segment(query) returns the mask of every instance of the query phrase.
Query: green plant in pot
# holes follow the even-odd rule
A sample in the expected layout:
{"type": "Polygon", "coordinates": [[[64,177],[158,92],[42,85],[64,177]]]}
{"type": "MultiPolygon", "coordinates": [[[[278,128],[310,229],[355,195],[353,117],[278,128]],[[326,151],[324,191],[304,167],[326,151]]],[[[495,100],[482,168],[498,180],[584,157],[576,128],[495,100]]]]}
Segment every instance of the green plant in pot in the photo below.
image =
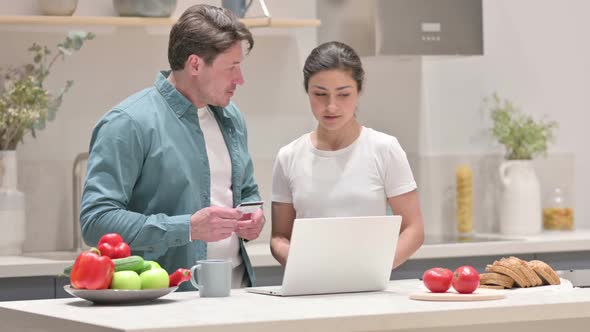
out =
{"type": "Polygon", "coordinates": [[[499,143],[503,144],[506,150],[505,158],[508,160],[530,160],[539,155],[545,156],[547,152],[548,144],[554,140],[553,130],[558,127],[558,123],[554,121],[548,121],[542,120],[536,121],[530,116],[525,114],[521,111],[509,100],[502,100],[497,94],[493,94],[491,98],[491,105],[490,109],[493,126],[491,130],[492,135],[497,139],[499,143]]]}
{"type": "Polygon", "coordinates": [[[85,41],[95,38],[92,33],[82,32],[70,32],[63,42],[59,43],[55,54],[48,48],[35,43],[28,49],[33,55],[33,62],[18,67],[0,68],[0,118],[0,150],[15,150],[19,142],[22,142],[22,138],[29,132],[36,138],[36,131],[44,128],[47,121],[53,120],[62,102],[63,95],[69,90],[74,81],[67,81],[66,86],[56,92],[50,91],[43,86],[44,81],[49,75],[53,65],[58,60],[62,60],[81,48],[85,41]]]}
{"type": "Polygon", "coordinates": [[[17,172],[16,149],[18,145],[29,132],[35,137],[38,130],[45,128],[47,121],[54,120],[56,113],[60,106],[64,95],[72,87],[73,81],[67,81],[64,87],[55,92],[47,89],[43,84],[50,74],[52,67],[58,60],[62,60],[80,49],[86,41],[94,38],[93,34],[85,32],[70,32],[62,43],[58,43],[56,52],[35,43],[28,49],[32,56],[32,62],[16,67],[0,67],[0,213],[0,229],[6,230],[0,236],[0,254],[19,255],[22,251],[22,244],[24,240],[25,217],[24,208],[24,195],[17,190],[17,172]]]}
{"type": "Polygon", "coordinates": [[[488,104],[493,126],[490,131],[494,138],[506,148],[505,161],[500,164],[499,172],[502,189],[501,201],[499,205],[500,211],[500,232],[505,234],[522,235],[535,234],[542,231],[542,217],[540,185],[532,163],[534,157],[547,154],[548,144],[554,140],[554,129],[558,128],[558,123],[554,121],[540,120],[536,121],[530,116],[524,113],[509,100],[501,99],[496,93],[486,100],[488,104]]]}

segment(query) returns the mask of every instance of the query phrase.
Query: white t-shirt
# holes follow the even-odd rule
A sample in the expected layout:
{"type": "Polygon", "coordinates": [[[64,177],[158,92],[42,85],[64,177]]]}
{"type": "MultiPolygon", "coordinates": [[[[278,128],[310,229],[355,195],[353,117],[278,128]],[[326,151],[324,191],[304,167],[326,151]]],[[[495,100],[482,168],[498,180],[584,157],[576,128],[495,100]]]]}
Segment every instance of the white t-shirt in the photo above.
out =
{"type": "Polygon", "coordinates": [[[362,126],[361,135],[348,147],[335,151],[318,150],[313,146],[310,134],[306,134],[280,149],[273,169],[272,198],[274,202],[292,203],[296,211],[296,218],[352,216],[368,216],[385,215],[387,210],[387,198],[407,193],[417,188],[406,154],[395,137],[362,126]]]}
{"type": "MultiPolygon", "coordinates": [[[[231,187],[231,160],[225,142],[218,124],[212,112],[208,106],[197,111],[201,129],[204,135],[211,176],[211,206],[233,207],[233,197],[231,187]]],[[[230,237],[216,242],[207,242],[207,249],[208,253],[207,258],[214,259],[231,259],[234,267],[239,266],[242,262],[242,258],[239,252],[239,239],[235,231],[230,237]]]]}

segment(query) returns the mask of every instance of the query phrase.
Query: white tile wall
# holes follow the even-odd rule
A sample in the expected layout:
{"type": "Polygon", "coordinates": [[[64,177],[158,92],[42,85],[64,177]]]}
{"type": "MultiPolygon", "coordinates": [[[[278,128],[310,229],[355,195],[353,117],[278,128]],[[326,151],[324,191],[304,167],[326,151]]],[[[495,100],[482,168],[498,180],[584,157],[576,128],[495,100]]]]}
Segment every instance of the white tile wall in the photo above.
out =
{"type": "MultiPolygon", "coordinates": [[[[27,215],[27,232],[24,251],[65,250],[72,246],[72,167],[75,156],[80,152],[87,151],[91,131],[97,120],[114,105],[132,93],[151,85],[158,70],[167,68],[167,31],[147,31],[141,28],[114,29],[101,27],[94,30],[98,36],[65,62],[56,65],[47,83],[50,88],[58,88],[69,78],[76,82],[66,97],[56,119],[34,139],[28,136],[18,149],[19,167],[19,189],[26,193],[27,215]]],[[[303,89],[301,68],[305,57],[315,44],[315,30],[310,28],[288,30],[255,29],[255,47],[242,66],[247,83],[239,89],[234,100],[245,115],[249,130],[250,148],[255,164],[255,173],[270,212],[270,181],[274,157],[279,148],[299,135],[312,129],[313,123],[303,89]]],[[[34,41],[52,46],[61,41],[67,28],[28,28],[0,27],[0,42],[2,46],[1,65],[18,64],[28,59],[26,50],[34,41]]],[[[267,1],[270,11],[277,17],[315,18],[315,1],[299,1],[284,7],[281,1],[267,1]]],[[[109,15],[113,13],[111,1],[80,0],[76,15],[109,15]]],[[[1,2],[0,14],[36,14],[38,9],[35,0],[18,2],[1,2]]],[[[176,13],[179,14],[195,1],[179,0],[176,13]]],[[[258,15],[259,8],[254,7],[252,15],[258,15]]],[[[264,236],[269,239],[270,223],[264,236]]],[[[205,1],[218,5],[221,1],[205,1]]]]}
{"type": "MultiPolygon", "coordinates": [[[[543,1],[540,6],[544,22],[556,22],[550,25],[540,24],[538,15],[531,15],[527,8],[538,7],[537,1],[484,1],[486,55],[482,57],[432,59],[379,57],[363,58],[367,76],[358,116],[364,124],[397,137],[407,153],[419,186],[427,233],[436,234],[454,229],[454,167],[463,161],[473,165],[476,185],[476,229],[480,231],[494,230],[497,224],[495,218],[496,190],[494,177],[501,156],[478,136],[487,126],[479,111],[482,94],[493,88],[503,88],[511,96],[523,96],[526,109],[555,110],[563,124],[558,151],[547,160],[537,159],[536,166],[544,188],[567,182],[573,197],[581,202],[581,190],[586,188],[587,174],[581,183],[573,178],[588,162],[588,155],[576,137],[585,137],[587,130],[582,130],[587,122],[577,120],[588,105],[582,97],[588,76],[587,45],[574,38],[560,38],[572,30],[585,37],[586,26],[576,26],[569,14],[583,15],[590,9],[584,0],[572,0],[566,6],[557,1],[543,1]],[[532,35],[541,25],[557,44],[532,35]],[[518,39],[520,33],[529,39],[518,39]]],[[[100,116],[112,106],[130,94],[152,84],[156,72],[167,67],[166,52],[167,32],[160,29],[116,29],[103,27],[95,30],[99,35],[65,63],[57,64],[47,85],[58,88],[69,78],[76,81],[55,120],[34,139],[28,137],[18,150],[20,187],[27,195],[27,226],[26,251],[67,249],[71,244],[71,169],[75,154],[86,150],[92,128],[100,116]]],[[[267,242],[270,234],[270,189],[272,166],[276,153],[280,147],[313,128],[314,122],[303,90],[301,69],[306,56],[316,43],[315,28],[304,28],[291,30],[255,29],[255,48],[242,67],[247,83],[238,90],[235,101],[244,113],[248,124],[251,151],[255,164],[255,174],[265,199],[268,224],[259,242],[267,242]]],[[[60,42],[67,29],[0,27],[1,65],[22,63],[27,57],[25,50],[35,41],[50,45],[60,42]]],[[[315,0],[286,1],[268,0],[267,4],[276,17],[315,18],[315,0]]],[[[111,15],[113,11],[111,1],[80,0],[76,15],[111,15]]],[[[3,1],[0,5],[0,14],[31,14],[38,10],[35,0],[3,1]]],[[[195,1],[179,0],[176,15],[195,1]]],[[[587,207],[577,204],[582,216],[587,216],[587,207]]],[[[217,5],[221,1],[203,1],[217,5]]]]}

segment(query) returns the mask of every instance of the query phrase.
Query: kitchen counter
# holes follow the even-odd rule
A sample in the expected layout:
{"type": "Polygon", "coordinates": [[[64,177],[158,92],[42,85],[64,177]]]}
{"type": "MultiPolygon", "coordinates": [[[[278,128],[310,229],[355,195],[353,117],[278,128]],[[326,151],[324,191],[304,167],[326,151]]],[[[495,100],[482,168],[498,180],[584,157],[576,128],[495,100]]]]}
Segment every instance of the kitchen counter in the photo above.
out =
{"type": "MultiPolygon", "coordinates": [[[[480,235],[478,236],[498,241],[445,243],[441,244],[425,244],[411,257],[410,261],[441,258],[500,255],[538,253],[553,253],[579,251],[590,251],[590,230],[578,230],[571,232],[544,232],[540,235],[517,237],[500,236],[496,234],[480,235]]],[[[66,266],[72,263],[77,253],[73,252],[50,252],[48,253],[28,253],[23,256],[0,256],[0,278],[13,277],[42,276],[54,276],[60,274],[66,266]]],[[[256,267],[279,267],[278,263],[271,255],[268,243],[254,243],[247,245],[252,264],[256,267]]]]}
{"type": "Polygon", "coordinates": [[[0,256],[0,278],[28,277],[35,276],[53,276],[61,274],[66,267],[72,264],[73,260],[59,260],[33,257],[17,256],[0,256]]]}
{"type": "Polygon", "coordinates": [[[436,327],[437,331],[497,331],[501,329],[542,332],[568,329],[574,331],[584,330],[590,323],[590,288],[543,287],[510,291],[505,299],[490,301],[466,302],[431,302],[410,300],[407,295],[422,288],[419,280],[399,280],[390,282],[388,289],[382,292],[358,293],[289,297],[277,297],[247,293],[243,290],[233,290],[230,298],[200,298],[197,292],[173,293],[145,305],[99,306],[77,298],[65,299],[6,302],[0,303],[0,319],[3,331],[121,331],[237,331],[241,332],[294,331],[425,331],[436,327]]]}

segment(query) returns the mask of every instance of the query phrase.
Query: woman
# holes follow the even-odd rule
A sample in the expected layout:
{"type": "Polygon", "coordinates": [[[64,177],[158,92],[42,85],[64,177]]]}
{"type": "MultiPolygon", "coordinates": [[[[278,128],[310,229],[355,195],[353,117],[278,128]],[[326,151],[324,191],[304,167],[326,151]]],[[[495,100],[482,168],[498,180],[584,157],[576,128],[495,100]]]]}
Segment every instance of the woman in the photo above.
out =
{"type": "Polygon", "coordinates": [[[364,72],[360,59],[354,50],[343,43],[329,42],[316,47],[307,58],[304,68],[304,86],[309,98],[312,112],[318,123],[317,128],[312,132],[304,135],[280,149],[273,171],[272,200],[272,227],[271,250],[274,257],[284,266],[287,259],[294,218],[385,215],[388,203],[395,215],[402,215],[402,224],[396,252],[392,268],[397,267],[408,259],[423,243],[424,231],[416,184],[405,153],[395,137],[362,126],[355,117],[359,95],[362,90],[364,72]]]}

